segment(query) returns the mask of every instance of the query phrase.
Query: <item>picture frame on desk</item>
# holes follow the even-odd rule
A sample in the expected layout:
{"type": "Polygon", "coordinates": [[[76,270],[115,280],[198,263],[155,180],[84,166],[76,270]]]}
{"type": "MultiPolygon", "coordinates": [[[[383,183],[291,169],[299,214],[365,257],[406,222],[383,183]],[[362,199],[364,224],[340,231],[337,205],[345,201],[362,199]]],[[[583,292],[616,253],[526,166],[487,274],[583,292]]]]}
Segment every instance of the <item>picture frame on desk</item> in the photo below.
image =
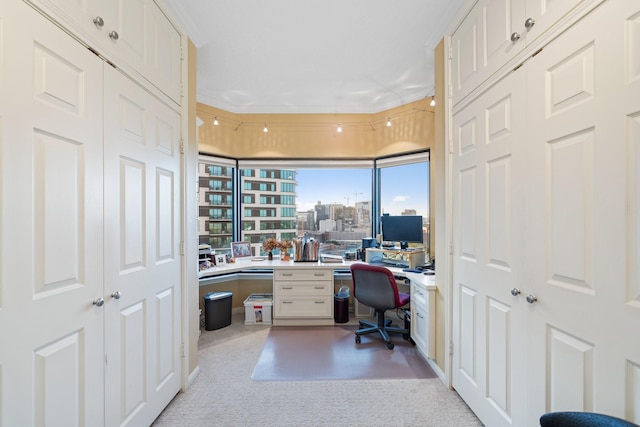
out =
{"type": "Polygon", "coordinates": [[[220,255],[215,255],[214,260],[215,258],[215,265],[218,266],[225,265],[226,263],[226,255],[224,254],[218,254],[220,255]]]}
{"type": "Polygon", "coordinates": [[[232,253],[234,258],[251,257],[252,255],[250,242],[231,242],[232,253]]]}

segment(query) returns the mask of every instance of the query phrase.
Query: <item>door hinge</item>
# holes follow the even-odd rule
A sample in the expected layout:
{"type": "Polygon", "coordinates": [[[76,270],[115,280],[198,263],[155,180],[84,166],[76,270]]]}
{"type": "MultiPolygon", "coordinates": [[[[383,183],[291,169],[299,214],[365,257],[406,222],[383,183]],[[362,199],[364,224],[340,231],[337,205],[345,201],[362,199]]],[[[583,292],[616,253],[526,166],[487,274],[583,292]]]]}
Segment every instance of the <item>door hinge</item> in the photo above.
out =
{"type": "Polygon", "coordinates": [[[451,45],[449,45],[448,48],[448,58],[450,61],[453,57],[453,52],[452,52],[453,50],[451,45]]]}
{"type": "Polygon", "coordinates": [[[454,246],[452,242],[449,246],[449,255],[453,255],[454,253],[454,246]]]}
{"type": "Polygon", "coordinates": [[[180,244],[180,255],[184,256],[184,241],[181,241],[180,244]]]}
{"type": "Polygon", "coordinates": [[[454,352],[454,346],[453,341],[450,341],[449,348],[449,355],[452,356],[453,356],[454,352]]]}
{"type": "Polygon", "coordinates": [[[180,350],[180,354],[182,358],[185,358],[186,356],[185,352],[185,348],[184,343],[181,343],[180,350]]]}
{"type": "Polygon", "coordinates": [[[185,153],[185,148],[184,141],[182,138],[180,141],[180,153],[183,154],[185,153]]]}

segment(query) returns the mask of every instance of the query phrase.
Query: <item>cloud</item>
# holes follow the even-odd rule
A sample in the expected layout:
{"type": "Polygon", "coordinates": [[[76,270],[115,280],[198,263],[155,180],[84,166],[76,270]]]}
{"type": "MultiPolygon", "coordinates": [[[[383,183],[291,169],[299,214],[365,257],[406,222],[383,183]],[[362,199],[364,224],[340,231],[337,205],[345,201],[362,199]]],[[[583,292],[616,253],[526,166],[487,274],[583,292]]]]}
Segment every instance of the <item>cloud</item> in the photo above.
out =
{"type": "Polygon", "coordinates": [[[401,203],[406,201],[411,197],[404,195],[400,195],[393,198],[393,203],[401,203]]]}

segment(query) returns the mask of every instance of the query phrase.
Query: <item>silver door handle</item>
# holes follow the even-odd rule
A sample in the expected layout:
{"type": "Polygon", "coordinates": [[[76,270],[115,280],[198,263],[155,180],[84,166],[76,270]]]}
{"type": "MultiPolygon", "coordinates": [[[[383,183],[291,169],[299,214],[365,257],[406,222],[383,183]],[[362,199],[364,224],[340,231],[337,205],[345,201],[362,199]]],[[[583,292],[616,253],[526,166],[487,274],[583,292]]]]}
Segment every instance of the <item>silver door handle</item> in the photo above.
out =
{"type": "Polygon", "coordinates": [[[525,22],[525,28],[529,30],[530,29],[534,26],[535,22],[535,20],[531,18],[528,18],[525,22]]]}
{"type": "Polygon", "coordinates": [[[512,32],[511,38],[510,38],[512,42],[515,42],[520,39],[520,34],[516,32],[514,32],[513,34],[512,32]]]}
{"type": "Polygon", "coordinates": [[[121,298],[121,294],[120,291],[116,291],[111,294],[111,295],[115,300],[116,298],[116,300],[121,298]]]}
{"type": "Polygon", "coordinates": [[[520,290],[516,288],[512,288],[510,292],[512,296],[518,296],[521,292],[520,290]]]}
{"type": "Polygon", "coordinates": [[[529,294],[526,297],[527,302],[531,304],[532,304],[538,301],[537,297],[529,294]]]}
{"type": "Polygon", "coordinates": [[[92,303],[92,304],[98,306],[96,307],[101,307],[104,303],[104,299],[102,298],[96,298],[92,303]]]}
{"type": "Polygon", "coordinates": [[[117,41],[119,38],[119,36],[117,32],[115,31],[111,31],[109,34],[109,36],[112,40],[117,41]]]}
{"type": "Polygon", "coordinates": [[[99,16],[98,16],[93,19],[93,23],[99,28],[103,27],[104,23],[103,19],[99,16]]]}

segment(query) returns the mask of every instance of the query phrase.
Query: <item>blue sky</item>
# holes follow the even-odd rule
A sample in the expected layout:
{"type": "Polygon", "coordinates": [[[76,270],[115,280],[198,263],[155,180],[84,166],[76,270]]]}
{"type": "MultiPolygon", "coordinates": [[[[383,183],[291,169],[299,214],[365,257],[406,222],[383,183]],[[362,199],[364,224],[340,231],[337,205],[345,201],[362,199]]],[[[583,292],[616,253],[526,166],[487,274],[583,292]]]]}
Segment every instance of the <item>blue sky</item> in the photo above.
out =
{"type": "MultiPolygon", "coordinates": [[[[371,169],[334,169],[330,171],[324,170],[297,169],[297,211],[304,211],[311,210],[319,201],[324,204],[330,204],[334,203],[353,206],[356,200],[361,201],[371,200],[371,169]]],[[[382,172],[382,207],[384,212],[394,215],[398,215],[406,209],[415,209],[418,215],[427,216],[427,208],[428,183],[426,167],[424,163],[415,164],[384,168],[382,172]]]]}

